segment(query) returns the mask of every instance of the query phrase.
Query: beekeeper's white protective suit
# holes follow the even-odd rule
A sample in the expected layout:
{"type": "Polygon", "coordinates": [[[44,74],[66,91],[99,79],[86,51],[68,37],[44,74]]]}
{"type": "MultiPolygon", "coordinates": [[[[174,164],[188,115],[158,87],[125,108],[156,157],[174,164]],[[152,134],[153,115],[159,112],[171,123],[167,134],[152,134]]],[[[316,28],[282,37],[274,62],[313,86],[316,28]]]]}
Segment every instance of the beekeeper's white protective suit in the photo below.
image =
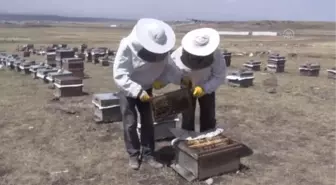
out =
{"type": "Polygon", "coordinates": [[[193,93],[194,97],[192,103],[192,109],[185,111],[182,115],[182,128],[186,130],[193,130],[195,129],[194,125],[196,100],[198,100],[200,107],[200,130],[201,132],[214,129],[216,125],[215,112],[215,92],[221,84],[225,83],[226,73],[226,64],[223,55],[218,47],[220,42],[220,36],[216,30],[209,28],[199,28],[201,29],[196,29],[189,32],[182,38],[182,46],[173,52],[171,56],[175,64],[179,69],[183,75],[188,77],[192,82],[193,93]]]}
{"type": "Polygon", "coordinates": [[[140,19],[129,35],[121,40],[115,59],[113,67],[113,75],[115,83],[121,91],[120,100],[120,104],[124,129],[124,138],[127,151],[130,157],[130,167],[134,169],[139,169],[139,163],[138,159],[141,154],[143,160],[147,161],[151,166],[157,168],[163,165],[155,161],[153,157],[154,149],[154,129],[151,108],[148,102],[152,92],[152,86],[155,81],[160,81],[163,83],[172,83],[179,84],[181,79],[179,72],[174,65],[170,65],[172,61],[168,52],[175,46],[175,34],[169,25],[161,21],[153,19],[140,19]],[[141,136],[140,142],[137,133],[137,114],[136,109],[140,112],[141,136]],[[140,148],[142,152],[140,155],[140,148]]]}

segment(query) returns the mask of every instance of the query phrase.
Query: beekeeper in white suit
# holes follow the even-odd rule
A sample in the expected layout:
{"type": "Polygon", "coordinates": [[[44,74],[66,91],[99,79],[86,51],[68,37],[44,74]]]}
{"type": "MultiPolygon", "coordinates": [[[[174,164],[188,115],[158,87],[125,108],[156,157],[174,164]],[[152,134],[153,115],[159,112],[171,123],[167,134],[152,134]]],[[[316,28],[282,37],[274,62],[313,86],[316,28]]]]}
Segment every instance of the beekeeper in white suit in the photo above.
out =
{"type": "Polygon", "coordinates": [[[182,114],[182,128],[188,130],[194,130],[195,112],[196,100],[198,100],[200,107],[200,131],[203,132],[215,128],[216,124],[215,111],[215,92],[220,85],[225,81],[226,73],[226,65],[222,53],[219,48],[220,40],[220,36],[218,32],[211,28],[199,28],[201,29],[196,29],[189,32],[182,38],[182,46],[172,53],[172,58],[176,66],[182,71],[183,75],[188,77],[191,79],[192,95],[193,93],[192,109],[182,114]]]}
{"type": "Polygon", "coordinates": [[[169,53],[173,48],[176,40],[174,32],[170,26],[162,21],[154,19],[145,18],[139,20],[129,35],[121,40],[115,59],[113,67],[113,71],[114,81],[121,91],[120,102],[122,116],[124,129],[124,139],[127,151],[130,157],[129,165],[133,169],[139,169],[140,159],[156,169],[164,166],[153,158],[154,149],[154,130],[152,116],[149,101],[152,95],[152,86],[158,89],[163,87],[163,83],[171,82],[176,84],[180,84],[180,76],[174,73],[179,73],[168,64],[171,59],[169,53]],[[136,109],[140,112],[141,135],[140,142],[137,133],[137,114],[136,109]],[[140,148],[142,149],[140,155],[140,148]]]}

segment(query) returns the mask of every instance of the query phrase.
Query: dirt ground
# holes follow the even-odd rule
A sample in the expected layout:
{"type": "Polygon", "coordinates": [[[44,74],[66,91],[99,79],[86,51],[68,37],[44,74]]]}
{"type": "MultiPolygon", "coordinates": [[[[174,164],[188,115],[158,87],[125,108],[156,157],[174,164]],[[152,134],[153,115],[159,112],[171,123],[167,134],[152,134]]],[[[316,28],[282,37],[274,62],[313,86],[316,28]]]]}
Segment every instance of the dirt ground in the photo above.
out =
{"type": "MultiPolygon", "coordinates": [[[[254,151],[253,155],[242,160],[242,164],[248,167],[237,173],[214,177],[214,184],[227,185],[268,185],[273,184],[294,185],[331,185],[335,183],[335,81],[327,78],[326,68],[335,67],[335,30],[319,29],[315,26],[311,32],[312,34],[296,36],[290,39],[279,37],[222,37],[221,47],[234,52],[275,51],[287,56],[286,73],[276,74],[277,83],[276,94],[267,93],[268,88],[264,81],[272,76],[264,71],[255,73],[255,85],[249,88],[238,88],[222,85],[217,92],[217,115],[218,125],[224,128],[227,135],[244,143],[254,151]],[[299,77],[298,66],[305,61],[320,62],[322,69],[319,77],[299,77]],[[334,33],[328,36],[316,36],[316,33],[327,33],[334,33]],[[297,57],[287,57],[288,53],[296,53],[297,57]]],[[[54,102],[52,91],[41,80],[34,80],[29,76],[6,70],[0,70],[0,185],[7,185],[146,185],[152,184],[159,185],[180,185],[189,184],[168,167],[155,171],[144,164],[138,172],[128,169],[128,159],[124,148],[121,124],[96,124],[92,121],[93,113],[91,102],[92,94],[116,91],[112,78],[112,68],[86,63],[85,72],[91,77],[84,80],[84,90],[90,95],[73,98],[65,98],[54,102]]],[[[13,52],[17,44],[31,43],[44,45],[64,42],[76,47],[85,42],[90,46],[107,46],[116,50],[121,37],[128,35],[129,30],[113,29],[57,27],[47,28],[2,28],[0,30],[0,50],[13,52]],[[5,38],[18,38],[13,42],[7,42],[5,38]],[[29,38],[29,42],[21,38],[29,38]]],[[[242,63],[250,59],[262,60],[265,65],[266,57],[237,56],[232,58],[230,70],[242,67],[242,63]]],[[[161,148],[166,143],[158,143],[157,151],[163,155],[171,154],[161,148]]],[[[165,89],[170,91],[176,87],[170,86],[165,89]]],[[[310,30],[304,29],[297,32],[305,33],[310,30]]],[[[177,33],[179,44],[182,34],[177,33]]],[[[41,62],[44,58],[33,56],[41,62]]]]}

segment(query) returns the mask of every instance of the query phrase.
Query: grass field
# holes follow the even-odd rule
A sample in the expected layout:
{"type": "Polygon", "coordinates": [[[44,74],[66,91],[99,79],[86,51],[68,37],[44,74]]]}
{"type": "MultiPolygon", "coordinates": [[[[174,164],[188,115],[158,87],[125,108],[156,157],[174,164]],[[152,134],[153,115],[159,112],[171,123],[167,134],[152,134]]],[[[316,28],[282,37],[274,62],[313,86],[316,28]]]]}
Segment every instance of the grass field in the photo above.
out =
{"type": "MultiPolygon", "coordinates": [[[[214,177],[215,184],[226,185],[272,185],[276,184],[289,185],[335,185],[335,81],[327,78],[325,70],[335,66],[335,30],[330,29],[331,25],[304,29],[296,28],[297,32],[304,33],[289,40],[282,37],[222,37],[221,47],[235,52],[274,51],[286,56],[290,53],[297,53],[299,57],[289,57],[286,64],[286,73],[277,74],[277,93],[269,94],[262,82],[272,76],[264,71],[255,73],[255,85],[250,88],[236,88],[223,85],[217,90],[217,115],[218,125],[224,128],[227,135],[244,143],[254,151],[253,155],[241,161],[249,168],[237,173],[214,177]],[[299,77],[298,66],[305,61],[320,62],[322,69],[319,77],[299,77]],[[325,34],[317,36],[316,32],[325,34]]],[[[121,124],[96,124],[92,121],[93,115],[91,102],[92,94],[115,91],[111,68],[87,63],[85,72],[91,77],[84,80],[84,89],[90,95],[76,98],[66,98],[54,102],[52,92],[42,81],[7,70],[0,70],[0,185],[9,185],[143,185],[181,185],[189,184],[168,167],[158,170],[151,169],[147,166],[142,166],[140,171],[128,170],[128,159],[124,147],[121,124]]],[[[71,46],[78,46],[83,43],[93,46],[106,46],[116,50],[121,38],[129,33],[128,29],[91,28],[79,27],[23,28],[10,28],[0,27],[0,38],[29,38],[29,42],[33,43],[37,46],[55,43],[67,43],[71,46]]],[[[18,44],[26,44],[27,40],[12,42],[0,41],[0,50],[13,52],[18,44]]],[[[253,58],[245,56],[232,58],[230,70],[240,68],[243,62],[253,58]]],[[[158,152],[166,143],[157,143],[158,152]]],[[[253,57],[265,63],[266,57],[253,57]]],[[[177,33],[179,46],[182,33],[177,33]]],[[[171,90],[177,87],[169,86],[164,90],[171,90]]],[[[44,59],[36,56],[32,56],[39,61],[44,59]]]]}

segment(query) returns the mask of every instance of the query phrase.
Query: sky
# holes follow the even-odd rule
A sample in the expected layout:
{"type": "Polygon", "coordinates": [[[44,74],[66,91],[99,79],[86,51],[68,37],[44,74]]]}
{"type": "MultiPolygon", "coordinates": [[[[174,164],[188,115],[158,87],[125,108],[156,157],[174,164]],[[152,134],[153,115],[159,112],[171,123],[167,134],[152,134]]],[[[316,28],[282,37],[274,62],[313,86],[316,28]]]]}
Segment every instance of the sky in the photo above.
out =
{"type": "Polygon", "coordinates": [[[157,18],[167,20],[183,20],[189,18],[209,20],[292,20],[315,21],[335,21],[335,0],[164,0],[73,0],[0,0],[0,13],[20,13],[47,14],[71,16],[100,17],[114,18],[137,19],[143,17],[157,18]]]}

